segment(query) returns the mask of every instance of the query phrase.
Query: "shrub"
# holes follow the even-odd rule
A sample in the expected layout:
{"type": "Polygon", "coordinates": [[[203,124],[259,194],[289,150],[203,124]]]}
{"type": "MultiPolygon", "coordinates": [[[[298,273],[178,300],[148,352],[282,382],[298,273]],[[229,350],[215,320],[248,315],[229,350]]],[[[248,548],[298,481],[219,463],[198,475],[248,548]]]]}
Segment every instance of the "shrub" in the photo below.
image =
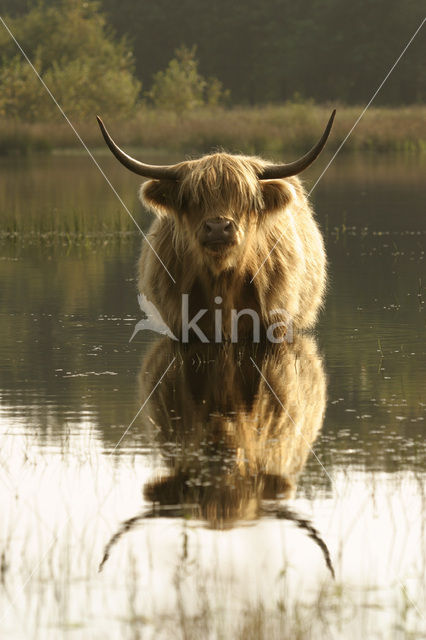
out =
{"type": "MultiPolygon", "coordinates": [[[[92,0],[63,0],[55,6],[46,6],[42,3],[36,5],[26,14],[14,19],[6,18],[6,22],[55,97],[67,115],[78,117],[90,116],[99,111],[105,115],[120,117],[128,115],[136,104],[141,86],[133,74],[133,56],[125,39],[116,40],[99,9],[98,3],[92,0]]],[[[27,62],[16,47],[6,30],[0,32],[0,50],[4,51],[0,64],[0,115],[25,120],[47,120],[58,110],[27,62]]]]}
{"type": "Polygon", "coordinates": [[[228,97],[229,92],[223,90],[221,82],[215,78],[207,80],[198,72],[198,62],[195,56],[196,52],[196,46],[189,49],[185,46],[181,46],[175,52],[175,57],[169,63],[165,70],[157,72],[154,76],[152,89],[147,94],[157,108],[172,110],[179,114],[205,105],[217,106],[228,97]]]}

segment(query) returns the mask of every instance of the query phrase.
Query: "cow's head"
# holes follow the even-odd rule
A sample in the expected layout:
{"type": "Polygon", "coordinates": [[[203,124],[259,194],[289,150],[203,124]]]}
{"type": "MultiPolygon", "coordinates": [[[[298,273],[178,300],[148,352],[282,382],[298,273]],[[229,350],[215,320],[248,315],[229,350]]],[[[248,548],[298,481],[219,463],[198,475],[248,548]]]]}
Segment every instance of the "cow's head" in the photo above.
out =
{"type": "Polygon", "coordinates": [[[181,251],[190,251],[196,261],[208,264],[213,271],[218,272],[239,264],[259,225],[267,224],[273,213],[283,211],[292,201],[294,190],[290,182],[283,179],[301,173],[317,158],[324,146],[329,135],[335,115],[334,110],[319,142],[306,154],[295,162],[280,165],[270,164],[258,158],[220,153],[205,156],[199,159],[168,166],[154,166],[139,162],[122,151],[113,141],[99,116],[98,121],[105,140],[112,152],[122,164],[135,173],[152,179],[142,185],[140,194],[142,202],[160,216],[168,215],[173,217],[176,231],[175,240],[181,251]]]}

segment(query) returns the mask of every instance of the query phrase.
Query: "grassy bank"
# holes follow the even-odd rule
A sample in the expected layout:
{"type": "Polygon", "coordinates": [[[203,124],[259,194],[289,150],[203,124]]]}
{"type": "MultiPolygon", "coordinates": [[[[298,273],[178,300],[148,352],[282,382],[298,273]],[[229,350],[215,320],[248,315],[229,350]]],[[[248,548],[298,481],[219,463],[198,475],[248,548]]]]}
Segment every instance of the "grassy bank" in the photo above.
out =
{"type": "MultiPolygon", "coordinates": [[[[107,121],[108,128],[120,144],[127,147],[140,147],[170,152],[203,153],[219,148],[241,153],[279,155],[292,151],[305,150],[317,140],[326,123],[332,108],[336,105],[288,104],[283,106],[237,107],[230,109],[204,109],[179,116],[174,113],[142,108],[132,118],[125,121],[107,121]]],[[[401,108],[369,108],[351,135],[344,148],[346,152],[360,151],[417,153],[426,151],[426,107],[412,106],[401,108]]],[[[46,152],[57,149],[80,150],[81,144],[70,127],[59,114],[54,121],[47,123],[28,123],[0,120],[0,155],[24,154],[34,151],[46,152]]],[[[338,113],[329,144],[330,149],[337,148],[352,127],[363,110],[362,106],[337,106],[338,113]]],[[[104,148],[94,115],[91,121],[73,122],[85,142],[91,149],[104,148]]]]}

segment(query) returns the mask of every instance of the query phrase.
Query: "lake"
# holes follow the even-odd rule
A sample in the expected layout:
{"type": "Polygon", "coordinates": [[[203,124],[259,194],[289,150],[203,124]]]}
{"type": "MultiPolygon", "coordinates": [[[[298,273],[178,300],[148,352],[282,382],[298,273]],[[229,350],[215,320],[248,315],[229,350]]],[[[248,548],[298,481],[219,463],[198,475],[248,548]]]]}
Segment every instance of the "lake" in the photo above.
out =
{"type": "MultiPolygon", "coordinates": [[[[312,199],[326,241],[330,276],[326,307],[314,332],[272,350],[214,345],[182,348],[150,331],[142,331],[128,342],[142,314],[138,306],[135,273],[141,235],[91,160],[82,154],[0,159],[0,324],[0,490],[2,510],[0,529],[0,626],[2,638],[426,638],[426,492],[424,288],[426,161],[415,157],[351,156],[339,155],[313,192],[312,199]]],[[[98,161],[143,231],[152,219],[137,201],[138,179],[105,154],[98,161]]],[[[306,173],[308,191],[326,165],[325,158],[306,173]]]]}

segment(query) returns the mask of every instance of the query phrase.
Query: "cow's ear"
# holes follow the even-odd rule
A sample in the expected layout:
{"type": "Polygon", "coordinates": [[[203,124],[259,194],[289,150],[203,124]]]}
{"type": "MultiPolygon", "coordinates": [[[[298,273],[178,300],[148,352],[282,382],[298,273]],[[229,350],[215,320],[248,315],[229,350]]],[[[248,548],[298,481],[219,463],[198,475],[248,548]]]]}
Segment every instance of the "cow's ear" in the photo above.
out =
{"type": "Polygon", "coordinates": [[[158,215],[171,214],[179,212],[179,185],[176,181],[170,180],[150,180],[142,185],[139,194],[142,203],[158,215]]]}
{"type": "Polygon", "coordinates": [[[263,213],[267,214],[277,212],[286,208],[293,198],[293,194],[291,186],[282,180],[268,180],[260,182],[264,204],[263,213]]]}

